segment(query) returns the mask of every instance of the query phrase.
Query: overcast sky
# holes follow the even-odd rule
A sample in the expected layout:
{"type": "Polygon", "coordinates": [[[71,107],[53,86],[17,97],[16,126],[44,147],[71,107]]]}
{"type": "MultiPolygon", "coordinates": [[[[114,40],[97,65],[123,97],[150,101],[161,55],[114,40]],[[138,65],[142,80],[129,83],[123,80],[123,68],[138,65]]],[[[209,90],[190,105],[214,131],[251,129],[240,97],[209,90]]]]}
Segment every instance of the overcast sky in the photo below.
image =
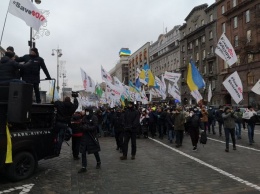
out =
{"type": "MultiPolygon", "coordinates": [[[[62,48],[63,55],[60,60],[66,61],[66,67],[68,83],[69,88],[82,84],[80,71],[80,67],[84,69],[94,80],[101,82],[100,68],[102,64],[107,71],[114,67],[119,58],[119,52],[120,48],[125,47],[129,48],[133,54],[139,48],[147,42],[151,41],[155,42],[166,27],[169,32],[175,25],[182,25],[186,17],[194,7],[206,3],[210,6],[216,0],[131,0],[129,1],[117,0],[43,0],[40,5],[36,5],[38,9],[49,10],[51,15],[47,18],[48,22],[46,27],[50,32],[50,36],[43,36],[36,40],[36,46],[39,50],[40,56],[44,58],[46,64],[51,76],[56,78],[57,74],[57,64],[56,57],[51,56],[52,49],[62,48]]],[[[17,55],[20,56],[28,53],[29,27],[20,19],[10,14],[8,15],[1,46],[6,49],[9,46],[13,46],[17,55]]],[[[0,0],[0,28],[1,34],[3,29],[5,15],[8,8],[9,0],[0,0]]],[[[41,78],[46,78],[43,73],[41,78]]]]}

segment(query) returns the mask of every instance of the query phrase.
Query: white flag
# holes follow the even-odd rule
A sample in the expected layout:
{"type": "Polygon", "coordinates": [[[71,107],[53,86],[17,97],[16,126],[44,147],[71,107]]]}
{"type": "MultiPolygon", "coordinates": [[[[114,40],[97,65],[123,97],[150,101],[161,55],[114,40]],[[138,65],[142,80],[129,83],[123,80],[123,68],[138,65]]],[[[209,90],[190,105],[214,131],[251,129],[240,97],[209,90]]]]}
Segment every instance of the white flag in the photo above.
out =
{"type": "Polygon", "coordinates": [[[191,92],[191,95],[196,99],[197,103],[201,100],[203,99],[199,91],[197,90],[195,90],[191,92]]]}
{"type": "Polygon", "coordinates": [[[260,80],[257,80],[259,81],[255,84],[251,90],[255,93],[259,95],[260,95],[260,80]]]}
{"type": "Polygon", "coordinates": [[[114,85],[118,87],[123,88],[123,85],[119,79],[115,76],[113,77],[114,81],[114,85]]]}
{"type": "Polygon", "coordinates": [[[236,62],[237,62],[237,57],[235,51],[233,47],[227,38],[224,33],[223,33],[218,42],[215,51],[215,53],[220,57],[227,62],[228,65],[231,66],[236,62]]]}
{"type": "Polygon", "coordinates": [[[8,11],[13,15],[23,20],[26,24],[34,29],[34,30],[39,31],[40,26],[47,22],[46,18],[41,13],[35,5],[29,0],[17,0],[13,1],[11,0],[9,4],[9,8],[8,11]]]}
{"type": "Polygon", "coordinates": [[[93,93],[95,92],[95,87],[96,85],[94,80],[89,76],[88,75],[85,71],[80,68],[81,72],[82,82],[83,80],[83,86],[85,90],[85,91],[93,93]]]}
{"type": "Polygon", "coordinates": [[[243,99],[243,86],[240,78],[236,70],[235,72],[230,75],[223,83],[223,84],[234,100],[237,104],[243,99]]]}
{"type": "Polygon", "coordinates": [[[112,79],[111,75],[106,71],[105,71],[103,67],[101,65],[101,73],[102,79],[106,82],[110,82],[111,84],[113,80],[112,79]]]}
{"type": "Polygon", "coordinates": [[[165,71],[164,78],[170,81],[175,83],[178,82],[179,79],[181,75],[180,73],[176,73],[170,72],[165,71]]]}
{"type": "Polygon", "coordinates": [[[209,84],[208,95],[208,102],[210,102],[212,97],[212,93],[211,84],[209,84]]]}
{"type": "Polygon", "coordinates": [[[181,102],[181,97],[179,89],[177,83],[176,83],[172,86],[169,82],[168,87],[168,92],[171,96],[172,94],[172,97],[180,102],[181,102]]]}

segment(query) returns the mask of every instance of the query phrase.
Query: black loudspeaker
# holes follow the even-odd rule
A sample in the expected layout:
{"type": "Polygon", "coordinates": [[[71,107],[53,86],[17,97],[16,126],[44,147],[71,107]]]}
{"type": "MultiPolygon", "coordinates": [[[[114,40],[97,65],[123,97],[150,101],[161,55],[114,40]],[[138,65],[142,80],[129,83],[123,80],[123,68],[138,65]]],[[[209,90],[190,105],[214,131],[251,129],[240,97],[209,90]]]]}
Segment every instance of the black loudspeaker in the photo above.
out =
{"type": "Polygon", "coordinates": [[[32,84],[28,84],[16,82],[12,82],[14,83],[10,83],[9,92],[8,107],[8,111],[7,115],[8,119],[9,122],[20,123],[29,122],[30,120],[32,104],[32,98],[33,86],[32,84]]]}

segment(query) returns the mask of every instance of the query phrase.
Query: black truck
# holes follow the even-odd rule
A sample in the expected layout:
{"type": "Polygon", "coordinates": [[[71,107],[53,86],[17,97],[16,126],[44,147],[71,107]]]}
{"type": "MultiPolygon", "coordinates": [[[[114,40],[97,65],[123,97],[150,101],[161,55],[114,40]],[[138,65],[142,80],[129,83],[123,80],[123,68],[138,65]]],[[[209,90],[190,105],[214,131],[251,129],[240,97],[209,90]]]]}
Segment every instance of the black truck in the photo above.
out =
{"type": "Polygon", "coordinates": [[[57,132],[55,132],[55,111],[53,103],[49,103],[37,104],[32,102],[32,85],[23,83],[11,83],[9,84],[0,84],[0,158],[0,172],[7,176],[11,181],[18,181],[27,178],[32,175],[37,167],[39,160],[52,158],[57,156],[55,153],[55,147],[57,139],[57,132]],[[7,130],[5,126],[6,120],[8,126],[11,138],[12,163],[6,163],[7,151],[7,130]]]}

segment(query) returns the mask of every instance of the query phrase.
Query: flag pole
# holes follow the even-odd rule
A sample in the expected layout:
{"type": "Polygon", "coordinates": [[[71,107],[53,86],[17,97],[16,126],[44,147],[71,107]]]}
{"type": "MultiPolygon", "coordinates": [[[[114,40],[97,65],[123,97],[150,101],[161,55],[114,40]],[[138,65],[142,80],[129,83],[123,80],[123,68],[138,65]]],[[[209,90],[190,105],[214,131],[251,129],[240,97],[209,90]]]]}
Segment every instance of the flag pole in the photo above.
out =
{"type": "Polygon", "coordinates": [[[5,27],[6,22],[9,9],[10,3],[11,0],[9,2],[9,3],[8,7],[5,18],[3,27],[1,35],[0,43],[0,47],[1,46],[3,35],[5,27]]]}

